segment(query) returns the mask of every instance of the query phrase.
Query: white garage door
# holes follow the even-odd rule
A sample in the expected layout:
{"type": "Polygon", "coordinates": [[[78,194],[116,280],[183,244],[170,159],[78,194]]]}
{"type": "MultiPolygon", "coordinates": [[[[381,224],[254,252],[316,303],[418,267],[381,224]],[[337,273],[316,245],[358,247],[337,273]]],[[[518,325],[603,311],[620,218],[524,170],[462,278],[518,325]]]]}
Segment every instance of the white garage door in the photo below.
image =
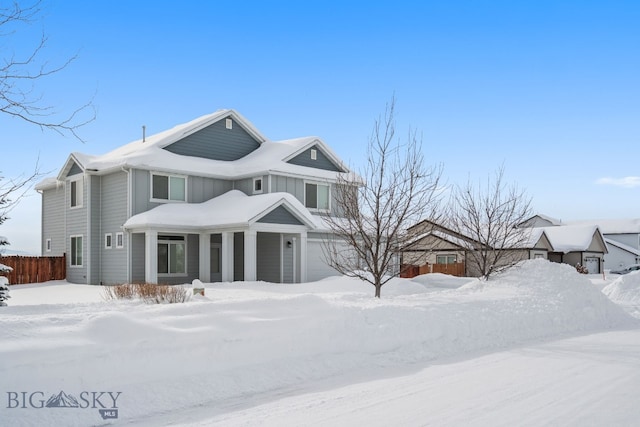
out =
{"type": "Polygon", "coordinates": [[[585,266],[590,274],[596,274],[600,273],[600,259],[596,257],[586,257],[585,260],[585,266]]]}
{"type": "Polygon", "coordinates": [[[324,259],[322,248],[322,241],[318,240],[314,240],[312,241],[308,241],[307,246],[307,281],[312,282],[331,276],[340,275],[337,271],[327,265],[324,259]]]}

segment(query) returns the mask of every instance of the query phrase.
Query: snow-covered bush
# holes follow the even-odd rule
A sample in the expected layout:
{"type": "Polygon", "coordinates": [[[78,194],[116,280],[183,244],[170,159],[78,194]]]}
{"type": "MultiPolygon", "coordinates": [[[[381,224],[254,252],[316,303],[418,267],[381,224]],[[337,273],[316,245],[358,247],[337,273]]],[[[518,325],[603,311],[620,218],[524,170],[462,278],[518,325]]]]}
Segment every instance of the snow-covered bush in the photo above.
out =
{"type": "Polygon", "coordinates": [[[103,292],[103,297],[105,300],[128,299],[140,298],[147,303],[153,304],[170,303],[181,303],[187,301],[189,298],[188,290],[182,286],[160,285],[145,283],[136,283],[134,284],[123,284],[110,286],[106,286],[103,292]]]}
{"type": "Polygon", "coordinates": [[[0,306],[7,306],[6,299],[7,301],[10,297],[9,293],[8,280],[5,276],[0,276],[0,306]]]}
{"type": "Polygon", "coordinates": [[[588,274],[589,272],[587,268],[579,263],[575,265],[575,267],[578,273],[584,274],[588,274]]]}

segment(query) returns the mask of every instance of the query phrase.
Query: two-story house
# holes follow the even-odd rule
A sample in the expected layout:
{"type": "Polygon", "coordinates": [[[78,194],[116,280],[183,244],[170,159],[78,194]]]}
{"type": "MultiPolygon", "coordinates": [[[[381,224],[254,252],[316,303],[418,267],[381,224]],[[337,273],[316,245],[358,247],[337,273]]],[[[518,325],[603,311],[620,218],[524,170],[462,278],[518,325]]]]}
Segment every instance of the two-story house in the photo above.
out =
{"type": "Polygon", "coordinates": [[[72,152],[56,177],[46,179],[36,186],[42,197],[42,254],[51,256],[67,254],[67,280],[74,283],[113,284],[129,282],[186,283],[198,278],[204,282],[241,280],[291,283],[317,280],[337,273],[323,261],[322,240],[330,231],[321,218],[337,210],[334,199],[337,177],[349,170],[329,147],[316,136],[273,142],[269,140],[235,110],[220,110],[168,130],[127,144],[99,157],[72,152]]]}

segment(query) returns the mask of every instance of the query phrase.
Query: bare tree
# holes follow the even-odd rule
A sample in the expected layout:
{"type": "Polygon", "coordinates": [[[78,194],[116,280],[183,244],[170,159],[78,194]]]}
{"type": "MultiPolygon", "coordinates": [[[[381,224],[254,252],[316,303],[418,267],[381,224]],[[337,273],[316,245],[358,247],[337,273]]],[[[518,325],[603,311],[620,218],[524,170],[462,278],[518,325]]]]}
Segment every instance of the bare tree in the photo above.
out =
{"type": "Polygon", "coordinates": [[[474,271],[483,278],[488,279],[490,275],[510,267],[522,259],[522,250],[526,248],[530,242],[531,233],[529,229],[519,228],[519,225],[531,216],[531,199],[515,184],[508,186],[504,181],[504,165],[495,172],[495,177],[488,176],[486,186],[474,185],[469,181],[463,186],[458,186],[453,189],[447,217],[447,226],[460,235],[469,238],[460,240],[467,252],[467,271],[474,271]]]}
{"type": "MultiPolygon", "coordinates": [[[[41,57],[47,42],[46,34],[42,34],[33,48],[29,51],[18,54],[12,51],[0,50],[0,112],[19,119],[36,126],[43,130],[48,130],[83,141],[77,132],[80,128],[95,119],[95,109],[90,101],[68,114],[59,114],[54,107],[44,102],[42,94],[36,90],[36,85],[65,68],[76,59],[76,55],[64,60],[58,65],[52,65],[41,57]]],[[[34,22],[40,13],[40,1],[21,5],[17,0],[6,4],[0,2],[0,49],[11,44],[11,38],[34,22]]],[[[40,174],[36,165],[34,173],[11,179],[0,177],[0,225],[7,219],[7,214],[18,202],[40,174]]]]}
{"type": "MultiPolygon", "coordinates": [[[[0,112],[20,119],[41,128],[53,131],[64,136],[71,136],[81,141],[82,139],[77,132],[79,128],[95,119],[95,111],[91,101],[65,115],[58,114],[54,107],[44,102],[42,93],[36,90],[35,85],[65,68],[78,57],[73,56],[63,61],[58,65],[52,65],[41,57],[48,40],[46,35],[42,34],[36,44],[30,51],[19,54],[11,51],[0,51],[2,57],[0,61],[0,112]]],[[[40,1],[22,6],[17,0],[7,5],[0,4],[0,38],[9,41],[12,37],[34,21],[40,13],[40,1]]],[[[0,47],[7,44],[3,42],[0,47]]]]}
{"type": "Polygon", "coordinates": [[[334,200],[336,214],[329,215],[326,220],[332,232],[323,245],[325,259],[330,266],[346,276],[358,278],[375,286],[375,297],[380,297],[381,288],[398,273],[398,248],[406,238],[407,228],[418,220],[433,216],[438,210],[438,186],[442,172],[442,166],[426,167],[421,150],[421,141],[413,130],[409,132],[408,141],[404,144],[394,140],[395,131],[394,108],[396,100],[392,99],[385,109],[384,117],[379,117],[375,122],[368,146],[367,161],[360,174],[352,173],[343,175],[338,179],[334,200]]]}

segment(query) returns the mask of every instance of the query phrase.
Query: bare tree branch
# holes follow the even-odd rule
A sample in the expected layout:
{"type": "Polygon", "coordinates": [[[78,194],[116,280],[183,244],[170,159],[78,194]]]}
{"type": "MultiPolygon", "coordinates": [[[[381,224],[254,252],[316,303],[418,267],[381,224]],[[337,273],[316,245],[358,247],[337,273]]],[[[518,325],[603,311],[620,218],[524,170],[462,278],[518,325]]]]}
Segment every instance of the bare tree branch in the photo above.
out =
{"type": "Polygon", "coordinates": [[[326,262],[342,274],[361,279],[375,286],[375,296],[380,297],[380,288],[398,273],[398,247],[406,238],[407,227],[423,217],[433,217],[439,210],[439,184],[442,172],[442,166],[425,167],[420,140],[415,131],[410,131],[406,143],[402,144],[395,140],[394,99],[386,107],[384,116],[375,121],[367,152],[367,162],[361,172],[362,180],[356,173],[344,174],[338,178],[335,194],[336,214],[327,216],[326,221],[332,233],[324,242],[323,248],[326,262]]]}

